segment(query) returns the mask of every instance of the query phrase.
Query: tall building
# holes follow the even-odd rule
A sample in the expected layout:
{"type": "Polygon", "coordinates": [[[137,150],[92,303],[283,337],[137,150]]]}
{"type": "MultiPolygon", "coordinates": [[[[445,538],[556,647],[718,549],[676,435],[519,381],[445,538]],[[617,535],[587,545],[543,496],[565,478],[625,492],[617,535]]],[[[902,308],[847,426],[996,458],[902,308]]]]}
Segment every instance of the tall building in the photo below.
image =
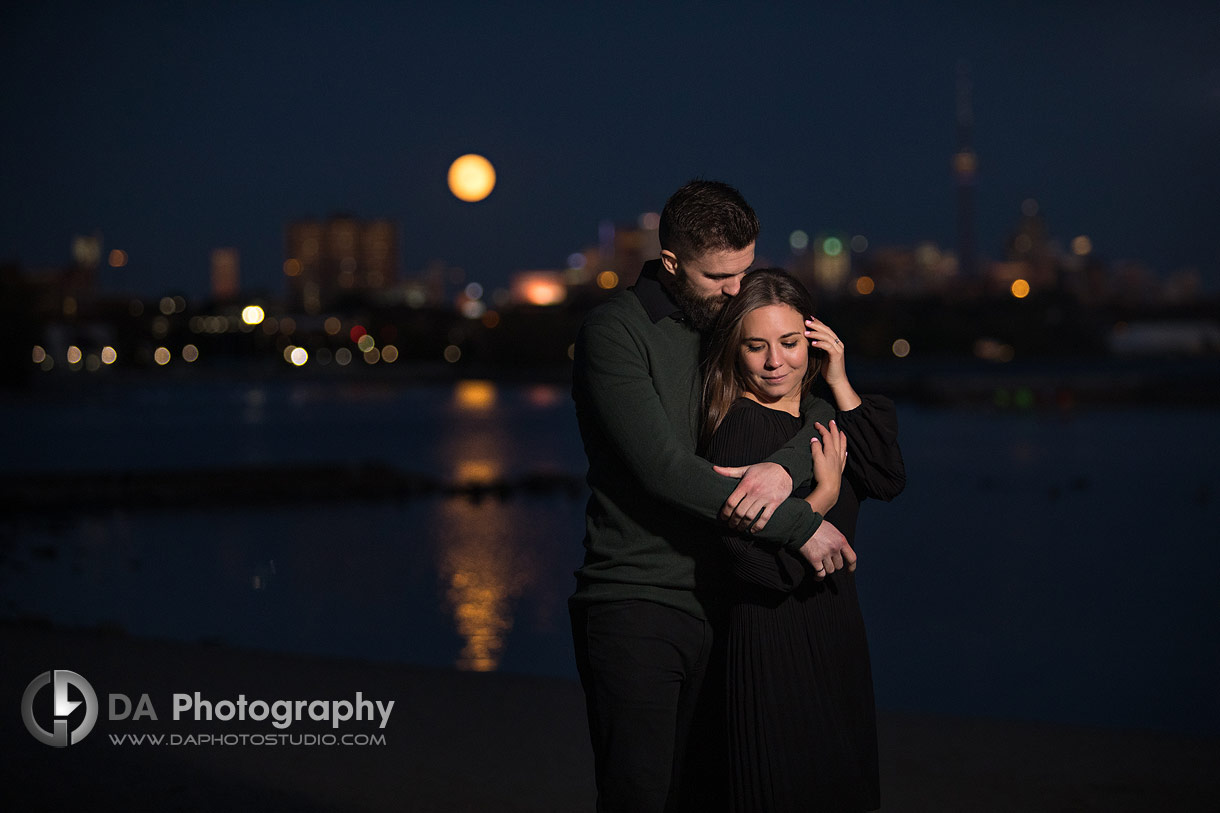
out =
{"type": "Polygon", "coordinates": [[[216,302],[231,301],[237,298],[240,292],[240,255],[238,250],[234,248],[215,248],[211,253],[211,289],[212,297],[216,302]]]}
{"type": "Polygon", "coordinates": [[[835,236],[819,236],[814,241],[814,249],[811,253],[813,264],[813,275],[819,292],[837,293],[843,289],[847,281],[850,270],[850,250],[845,247],[843,240],[835,236]]]}
{"type": "MultiPolygon", "coordinates": [[[[1049,231],[1036,200],[1029,198],[1021,204],[1021,217],[1014,227],[1006,242],[1005,252],[1007,261],[1006,266],[1020,268],[1018,276],[1027,281],[1033,290],[1044,290],[1058,286],[1060,248],[1051,240],[1049,231]]],[[[1007,285],[1011,280],[1001,280],[1007,285]]]]}
{"type": "Polygon", "coordinates": [[[977,167],[977,157],[972,148],[973,117],[971,95],[971,85],[966,63],[962,62],[958,64],[957,89],[956,124],[958,147],[952,163],[957,192],[957,228],[959,271],[963,278],[970,280],[977,276],[977,250],[975,238],[975,191],[977,167]]]}
{"type": "Polygon", "coordinates": [[[327,307],[346,294],[383,290],[393,285],[397,277],[398,253],[397,227],[392,221],[381,219],[366,221],[347,216],[335,216],[323,221],[303,220],[290,223],[286,228],[284,270],[293,300],[308,312],[315,313],[327,307]]]}
{"type": "Polygon", "coordinates": [[[65,292],[73,294],[94,292],[97,280],[98,270],[102,260],[103,244],[102,234],[96,231],[91,235],[74,235],[71,244],[72,263],[63,272],[60,284],[65,292]]]}
{"type": "Polygon", "coordinates": [[[634,284],[644,263],[649,260],[656,259],[660,254],[659,230],[659,214],[649,212],[640,215],[635,225],[617,225],[610,221],[603,221],[599,227],[599,247],[596,267],[588,270],[598,273],[609,271],[613,272],[622,286],[634,284]]]}

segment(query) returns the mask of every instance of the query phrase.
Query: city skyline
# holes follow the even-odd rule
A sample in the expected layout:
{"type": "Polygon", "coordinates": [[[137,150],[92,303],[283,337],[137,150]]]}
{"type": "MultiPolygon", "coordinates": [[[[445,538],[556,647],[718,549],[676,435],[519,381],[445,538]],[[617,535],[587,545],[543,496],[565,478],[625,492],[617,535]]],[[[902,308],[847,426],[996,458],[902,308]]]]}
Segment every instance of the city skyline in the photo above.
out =
{"type": "Polygon", "coordinates": [[[953,4],[933,4],[917,13],[867,5],[819,11],[785,4],[745,12],[667,4],[646,10],[580,10],[547,3],[526,21],[507,10],[465,4],[422,12],[376,3],[351,10],[299,3],[183,9],[137,4],[107,10],[65,3],[4,13],[5,98],[15,123],[0,138],[11,165],[0,181],[0,261],[36,268],[65,264],[75,235],[103,234],[104,250],[126,252],[126,266],[99,269],[103,291],[206,294],[213,248],[234,248],[240,255],[242,289],[284,293],[285,228],[289,222],[344,213],[399,223],[400,271],[410,275],[434,260],[465,268],[469,279],[503,287],[514,270],[562,267],[568,255],[597,243],[599,222],[632,223],[693,175],[719,178],[739,186],[763,219],[759,258],[783,264],[791,232],[862,234],[875,246],[933,242],[948,250],[957,246],[954,159],[957,65],[968,63],[973,87],[976,231],[979,254],[1000,259],[1026,199],[1036,199],[1054,238],[1065,244],[1084,234],[1103,259],[1140,261],[1164,275],[1195,266],[1207,291],[1220,287],[1220,261],[1212,214],[1219,209],[1220,170],[1209,156],[1220,119],[1220,68],[1209,47],[1220,27],[1214,10],[1182,4],[1152,11],[1131,3],[1096,13],[1032,5],[960,12],[953,4]],[[486,155],[497,169],[497,186],[487,201],[463,204],[446,187],[448,164],[467,151],[486,155]]]}

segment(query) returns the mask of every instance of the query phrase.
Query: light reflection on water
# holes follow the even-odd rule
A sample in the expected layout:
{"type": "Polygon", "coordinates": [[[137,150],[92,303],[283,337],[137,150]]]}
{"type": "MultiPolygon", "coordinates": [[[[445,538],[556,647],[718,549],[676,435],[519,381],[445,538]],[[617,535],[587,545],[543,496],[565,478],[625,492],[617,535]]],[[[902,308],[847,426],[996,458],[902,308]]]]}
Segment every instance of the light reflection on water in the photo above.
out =
{"type": "Polygon", "coordinates": [[[541,674],[572,674],[569,635],[562,619],[582,527],[583,505],[567,497],[519,496],[507,501],[431,497],[400,504],[351,502],[210,512],[201,510],[122,512],[58,524],[4,525],[6,542],[0,545],[0,616],[48,619],[67,626],[102,627],[150,637],[222,642],[237,646],[485,670],[498,669],[541,674]]]}
{"type": "Polygon", "coordinates": [[[442,581],[447,585],[446,600],[452,611],[457,631],[464,638],[464,645],[454,664],[461,669],[476,671],[492,671],[498,667],[508,634],[513,627],[513,604],[537,578],[537,566],[530,552],[515,544],[518,539],[486,521],[486,512],[465,499],[445,500],[438,513],[440,535],[451,542],[436,551],[436,567],[442,581]]]}
{"type": "MultiPolygon", "coordinates": [[[[506,639],[513,626],[513,604],[536,579],[537,566],[530,552],[523,547],[521,537],[487,520],[487,511],[467,498],[443,501],[436,516],[438,537],[449,541],[435,551],[437,571],[445,587],[445,598],[453,614],[455,626],[465,643],[454,664],[459,669],[474,671],[493,671],[499,666],[506,639]]],[[[454,420],[446,422],[439,440],[443,459],[451,461],[452,470],[446,474],[456,483],[471,485],[491,483],[504,475],[511,450],[504,420],[496,414],[497,388],[490,381],[461,381],[455,386],[453,401],[454,420]]]]}
{"type": "Polygon", "coordinates": [[[441,450],[440,459],[448,461],[449,469],[442,474],[451,481],[463,485],[483,485],[491,483],[505,475],[510,455],[509,439],[503,418],[494,411],[497,394],[495,385],[487,381],[461,381],[456,385],[453,400],[452,420],[446,421],[437,440],[441,450]]]}

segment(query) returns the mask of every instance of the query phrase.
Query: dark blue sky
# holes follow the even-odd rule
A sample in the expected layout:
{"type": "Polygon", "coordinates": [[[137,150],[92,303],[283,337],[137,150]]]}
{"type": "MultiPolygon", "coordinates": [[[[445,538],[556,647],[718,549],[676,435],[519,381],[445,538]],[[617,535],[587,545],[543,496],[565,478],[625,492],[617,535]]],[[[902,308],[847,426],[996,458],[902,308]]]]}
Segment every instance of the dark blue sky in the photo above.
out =
{"type": "Polygon", "coordinates": [[[0,257],[36,267],[66,261],[72,235],[102,231],[106,247],[129,252],[129,268],[104,271],[107,289],[206,292],[210,248],[239,247],[245,286],[280,290],[283,224],[292,219],[341,212],[400,221],[402,268],[410,274],[435,257],[466,268],[470,277],[496,286],[515,269],[560,267],[568,253],[596,242],[599,220],[631,221],[695,174],[722,179],[740,187],[763,219],[762,254],[781,261],[792,229],[865,234],[874,246],[932,240],[953,247],[956,205],[948,163],[954,149],[955,64],[967,59],[974,83],[975,146],[980,158],[977,219],[980,249],[996,257],[1025,197],[1037,198],[1053,235],[1065,241],[1083,232],[1107,259],[1140,258],[1163,273],[1197,265],[1213,290],[1220,285],[1220,9],[1215,3],[894,3],[866,0],[850,4],[695,4],[453,3],[421,9],[410,3],[33,4],[0,12],[0,155],[0,257]],[[447,164],[464,152],[480,152],[496,165],[499,185],[483,204],[459,203],[445,187],[447,164]]]}

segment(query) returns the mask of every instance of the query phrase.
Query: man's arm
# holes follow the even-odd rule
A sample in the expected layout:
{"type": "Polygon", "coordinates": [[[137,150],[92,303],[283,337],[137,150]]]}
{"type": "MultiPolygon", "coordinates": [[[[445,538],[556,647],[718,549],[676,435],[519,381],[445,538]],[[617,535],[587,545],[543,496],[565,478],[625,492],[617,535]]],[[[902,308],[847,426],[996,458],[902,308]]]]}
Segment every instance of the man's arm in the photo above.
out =
{"type": "MultiPolygon", "coordinates": [[[[680,440],[658,395],[641,348],[626,327],[608,320],[586,322],[578,339],[575,371],[578,408],[591,410],[597,424],[644,492],[704,519],[716,519],[723,504],[738,484],[713,472],[709,463],[696,456],[688,441],[680,440]]],[[[811,538],[821,520],[803,500],[788,498],[779,505],[764,527],[755,528],[755,537],[768,542],[797,548],[811,538]]]]}
{"type": "Polygon", "coordinates": [[[831,405],[822,398],[806,394],[801,406],[804,423],[796,435],[761,464],[748,467],[713,467],[717,474],[742,479],[722,507],[720,518],[736,531],[746,532],[763,528],[775,509],[798,485],[811,481],[812,467],[809,443],[817,434],[816,423],[827,424],[835,414],[831,405]]]}
{"type": "Polygon", "coordinates": [[[834,416],[834,407],[823,399],[817,396],[806,394],[802,400],[801,407],[803,422],[802,427],[792,439],[766,459],[784,467],[790,474],[795,487],[811,480],[813,471],[809,449],[809,442],[819,434],[814,424],[820,422],[825,426],[834,416]]]}

